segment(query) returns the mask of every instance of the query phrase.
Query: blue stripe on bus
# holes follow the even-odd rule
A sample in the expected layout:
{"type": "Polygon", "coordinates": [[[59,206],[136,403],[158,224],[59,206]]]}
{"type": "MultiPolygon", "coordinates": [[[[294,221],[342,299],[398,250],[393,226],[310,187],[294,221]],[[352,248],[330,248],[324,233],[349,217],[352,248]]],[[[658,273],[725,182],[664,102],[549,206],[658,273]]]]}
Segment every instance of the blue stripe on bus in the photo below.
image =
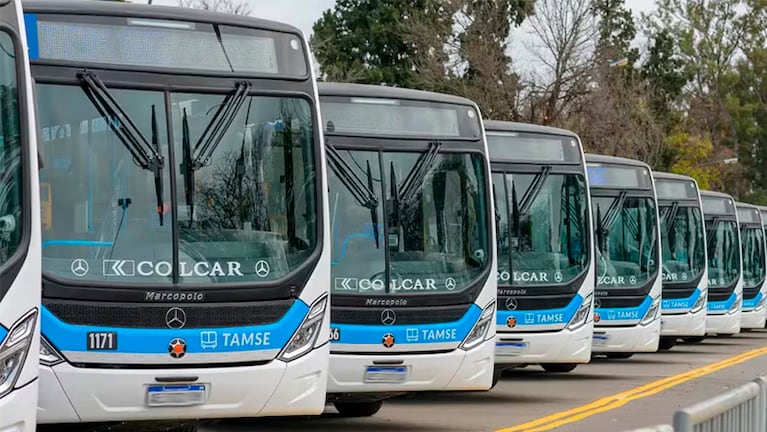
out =
{"type": "Polygon", "coordinates": [[[2,344],[4,341],[4,340],[8,333],[8,330],[5,328],[0,324],[0,346],[2,346],[2,344]]]}
{"type": "Polygon", "coordinates": [[[117,332],[117,349],[106,352],[133,354],[147,354],[168,353],[168,343],[175,338],[182,338],[187,343],[187,353],[217,353],[240,352],[279,349],[284,347],[302,322],[309,310],[307,305],[300,300],[295,302],[285,315],[275,323],[264,325],[219,328],[167,329],[118,328],[114,327],[69,324],[60,320],[44,306],[42,307],[41,326],[43,335],[60,351],[83,352],[87,351],[88,332],[117,332]]]}
{"type": "Polygon", "coordinates": [[[758,292],[756,296],[754,298],[750,299],[745,299],[743,302],[743,311],[747,312],[752,310],[756,307],[763,296],[763,292],[758,292]]]}
{"type": "Polygon", "coordinates": [[[50,240],[42,242],[42,248],[53,246],[75,246],[98,247],[112,247],[113,243],[111,242],[98,241],[80,240],[50,240]]]}
{"type": "Polygon", "coordinates": [[[661,306],[662,312],[671,311],[677,311],[682,310],[687,311],[691,309],[695,305],[696,301],[700,298],[701,294],[700,290],[696,288],[693,292],[689,297],[685,298],[662,299],[661,306]]]}
{"type": "Polygon", "coordinates": [[[642,320],[651,306],[653,301],[652,297],[648,295],[642,303],[638,307],[615,308],[595,308],[595,313],[599,313],[600,321],[594,325],[599,326],[607,321],[615,321],[634,320],[638,321],[642,320]]]}
{"type": "Polygon", "coordinates": [[[26,35],[28,48],[28,55],[30,60],[37,60],[39,57],[39,45],[37,21],[37,14],[24,14],[24,19],[26,31],[26,35]]]}
{"type": "MultiPolygon", "coordinates": [[[[382,345],[382,339],[387,334],[391,334],[396,344],[406,344],[411,345],[427,343],[460,342],[464,340],[482,314],[481,308],[475,304],[472,304],[462,318],[456,321],[426,324],[396,325],[335,324],[331,323],[331,327],[338,330],[338,337],[331,343],[344,344],[355,344],[382,345]]],[[[423,311],[428,314],[428,309],[423,311]]]]}
{"type": "Polygon", "coordinates": [[[569,304],[563,308],[551,309],[511,311],[502,309],[506,305],[499,303],[496,315],[496,324],[500,326],[506,326],[509,318],[513,316],[516,320],[516,327],[521,327],[527,325],[541,325],[564,324],[568,324],[583,303],[583,297],[577,293],[569,304]]]}
{"type": "Polygon", "coordinates": [[[733,291],[727,300],[723,301],[707,301],[707,310],[710,312],[725,312],[729,310],[735,301],[737,296],[733,291]]]}

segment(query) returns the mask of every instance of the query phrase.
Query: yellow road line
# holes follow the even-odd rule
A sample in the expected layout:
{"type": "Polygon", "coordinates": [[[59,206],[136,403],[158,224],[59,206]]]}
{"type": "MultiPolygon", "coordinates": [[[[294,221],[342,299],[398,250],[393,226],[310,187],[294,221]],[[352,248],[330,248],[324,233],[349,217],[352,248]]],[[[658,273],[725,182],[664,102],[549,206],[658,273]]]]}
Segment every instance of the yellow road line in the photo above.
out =
{"type": "Polygon", "coordinates": [[[742,363],[767,353],[767,346],[764,346],[720,361],[676,375],[658,380],[624,392],[602,398],[588,404],[533,420],[523,424],[497,430],[494,432],[539,432],[546,431],[596,415],[622,406],[631,401],[653,395],[667,389],[683,383],[709,374],[728,367],[742,363]]]}

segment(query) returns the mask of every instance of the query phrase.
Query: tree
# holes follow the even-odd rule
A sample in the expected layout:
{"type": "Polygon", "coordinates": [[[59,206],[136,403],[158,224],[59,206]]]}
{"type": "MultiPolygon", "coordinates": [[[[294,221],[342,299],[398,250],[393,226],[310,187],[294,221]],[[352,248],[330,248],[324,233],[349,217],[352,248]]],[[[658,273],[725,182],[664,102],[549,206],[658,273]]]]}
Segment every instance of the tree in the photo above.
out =
{"type": "Polygon", "coordinates": [[[252,8],[246,0],[179,0],[179,5],[182,7],[227,13],[237,15],[249,15],[253,12],[252,8]]]}
{"type": "Polygon", "coordinates": [[[631,11],[625,7],[624,0],[593,0],[592,12],[598,19],[598,32],[597,55],[598,61],[610,61],[626,58],[629,68],[620,70],[632,70],[634,64],[639,58],[639,49],[630,46],[637,33],[636,26],[631,11]]]}

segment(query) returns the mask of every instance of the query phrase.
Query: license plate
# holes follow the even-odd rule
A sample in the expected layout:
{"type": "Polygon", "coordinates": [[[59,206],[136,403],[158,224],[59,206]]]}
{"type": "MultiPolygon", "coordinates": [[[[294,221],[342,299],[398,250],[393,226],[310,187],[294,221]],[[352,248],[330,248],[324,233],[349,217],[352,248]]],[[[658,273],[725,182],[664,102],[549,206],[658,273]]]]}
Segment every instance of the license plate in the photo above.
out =
{"type": "Polygon", "coordinates": [[[518,355],[524,353],[529,347],[529,342],[501,342],[496,344],[496,353],[504,355],[518,355]]]}
{"type": "Polygon", "coordinates": [[[173,406],[187,406],[204,404],[206,395],[206,386],[202,384],[192,384],[190,385],[150,385],[147,389],[147,405],[152,407],[173,406]]]}
{"type": "Polygon", "coordinates": [[[593,337],[593,344],[598,346],[602,346],[606,345],[608,340],[608,336],[606,335],[599,335],[595,334],[593,337]]]}
{"type": "Polygon", "coordinates": [[[365,372],[364,381],[367,383],[401,383],[407,381],[408,371],[408,366],[368,366],[365,372]]]}

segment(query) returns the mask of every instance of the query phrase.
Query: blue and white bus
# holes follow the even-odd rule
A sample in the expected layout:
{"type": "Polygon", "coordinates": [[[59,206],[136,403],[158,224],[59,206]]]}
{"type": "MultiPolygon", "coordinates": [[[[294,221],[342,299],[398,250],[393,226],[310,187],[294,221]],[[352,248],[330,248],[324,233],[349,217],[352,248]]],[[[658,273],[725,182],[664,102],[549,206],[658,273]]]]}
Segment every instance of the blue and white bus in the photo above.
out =
{"type": "Polygon", "coordinates": [[[318,83],[329,169],[332,256],[331,357],[327,398],[343,416],[370,416],[377,412],[386,398],[406,392],[452,390],[486,390],[491,387],[493,374],[496,290],[496,257],[489,161],[482,120],[475,102],[459,97],[400,88],[352,84],[318,83]]]}
{"type": "MultiPolygon", "coordinates": [[[[717,192],[700,190],[706,227],[709,288],[707,307],[707,334],[732,335],[740,332],[741,325],[743,285],[739,222],[734,199],[729,195],[717,192]]],[[[689,342],[698,342],[703,338],[684,338],[689,342]]]]}
{"type": "Polygon", "coordinates": [[[641,161],[609,156],[586,154],[586,161],[591,194],[595,236],[596,274],[593,353],[606,354],[608,358],[627,358],[638,352],[653,352],[658,350],[660,335],[662,278],[661,274],[660,227],[655,187],[650,167],[641,161]]]}
{"type": "Polygon", "coordinates": [[[679,338],[692,338],[705,336],[706,328],[706,304],[708,292],[708,278],[705,230],[702,205],[698,185],[693,178],[683,175],[659,172],[653,172],[660,215],[663,291],[662,296],[661,336],[659,349],[664,350],[672,349],[679,338]]]}
{"type": "Polygon", "coordinates": [[[32,102],[33,98],[20,0],[0,0],[0,431],[34,432],[36,428],[36,411],[38,396],[39,311],[40,293],[40,217],[38,202],[38,156],[32,102]]]}
{"type": "Polygon", "coordinates": [[[307,44],[301,32],[292,26],[252,18],[187,9],[102,1],[28,0],[24,8],[44,167],[41,171],[42,206],[47,216],[42,221],[42,333],[39,423],[60,423],[320,414],[324,410],[329,356],[329,233],[324,152],[315,82],[307,44]]]}
{"type": "Polygon", "coordinates": [[[485,121],[485,127],[491,161],[497,234],[498,260],[498,309],[496,323],[496,371],[527,364],[539,364],[548,372],[568,372],[591,359],[593,327],[593,294],[595,281],[591,205],[583,151],[579,137],[572,132],[549,127],[500,121],[485,121]]]}
{"type": "Polygon", "coordinates": [[[761,214],[758,207],[751,204],[736,202],[740,231],[742,263],[743,272],[742,274],[743,284],[741,329],[757,329],[764,328],[767,312],[765,305],[767,298],[767,280],[765,276],[765,236],[761,214]]]}

